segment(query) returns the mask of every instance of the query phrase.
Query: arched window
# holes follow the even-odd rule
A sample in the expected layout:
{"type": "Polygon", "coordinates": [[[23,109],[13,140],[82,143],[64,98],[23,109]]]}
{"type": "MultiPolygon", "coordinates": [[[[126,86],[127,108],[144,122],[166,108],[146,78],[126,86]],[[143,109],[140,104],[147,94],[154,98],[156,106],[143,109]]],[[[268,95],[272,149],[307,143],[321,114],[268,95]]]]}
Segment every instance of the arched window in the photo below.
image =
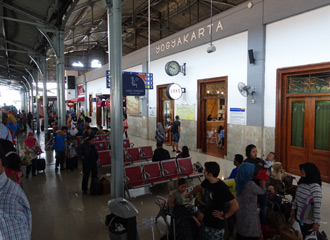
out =
{"type": "Polygon", "coordinates": [[[91,61],[91,67],[94,68],[101,68],[102,66],[101,62],[99,60],[95,59],[91,61]]]}
{"type": "Polygon", "coordinates": [[[84,67],[84,64],[80,61],[76,61],[74,62],[73,62],[72,66],[75,67],[84,67]]]}

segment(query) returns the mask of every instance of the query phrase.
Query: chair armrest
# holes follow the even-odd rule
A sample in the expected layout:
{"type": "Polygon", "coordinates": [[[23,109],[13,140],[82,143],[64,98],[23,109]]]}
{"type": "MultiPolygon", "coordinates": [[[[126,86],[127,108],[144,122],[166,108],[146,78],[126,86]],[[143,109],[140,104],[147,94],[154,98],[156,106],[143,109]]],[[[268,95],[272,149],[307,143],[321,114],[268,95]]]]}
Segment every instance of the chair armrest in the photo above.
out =
{"type": "Polygon", "coordinates": [[[180,172],[182,168],[184,170],[182,171],[187,171],[183,166],[179,166],[180,172]]]}

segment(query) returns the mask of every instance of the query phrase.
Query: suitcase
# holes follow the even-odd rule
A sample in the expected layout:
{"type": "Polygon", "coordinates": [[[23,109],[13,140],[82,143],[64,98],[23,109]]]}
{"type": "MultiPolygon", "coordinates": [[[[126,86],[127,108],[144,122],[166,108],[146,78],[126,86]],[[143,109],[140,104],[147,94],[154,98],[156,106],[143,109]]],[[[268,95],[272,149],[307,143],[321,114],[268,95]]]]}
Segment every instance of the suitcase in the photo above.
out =
{"type": "Polygon", "coordinates": [[[36,170],[39,171],[44,171],[46,167],[46,163],[44,158],[37,158],[36,163],[36,170]]]}
{"type": "Polygon", "coordinates": [[[74,169],[78,169],[78,156],[73,156],[75,157],[67,158],[66,161],[66,166],[67,170],[75,171],[74,170],[74,169]]]}

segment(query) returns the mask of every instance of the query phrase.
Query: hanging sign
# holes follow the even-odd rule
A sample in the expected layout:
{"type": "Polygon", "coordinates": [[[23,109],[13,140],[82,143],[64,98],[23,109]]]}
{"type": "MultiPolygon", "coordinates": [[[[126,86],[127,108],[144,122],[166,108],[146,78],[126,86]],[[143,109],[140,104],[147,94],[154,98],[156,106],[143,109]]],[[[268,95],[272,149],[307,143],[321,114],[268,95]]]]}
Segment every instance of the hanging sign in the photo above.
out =
{"type": "Polygon", "coordinates": [[[167,97],[172,100],[176,100],[180,98],[181,98],[182,94],[182,89],[180,85],[174,83],[172,84],[171,84],[167,87],[166,92],[167,97]]]}
{"type": "MultiPolygon", "coordinates": [[[[143,80],[145,84],[145,89],[153,89],[153,73],[134,72],[133,72],[122,72],[122,79],[128,75],[131,76],[129,75],[135,74],[141,77],[143,80]]],[[[110,71],[108,70],[106,70],[106,88],[110,88],[110,71]]]]}
{"type": "Polygon", "coordinates": [[[84,84],[80,84],[82,85],[78,85],[77,88],[77,93],[78,97],[83,97],[85,95],[84,84]]]}
{"type": "Polygon", "coordinates": [[[141,74],[131,73],[129,74],[123,74],[123,96],[144,96],[145,94],[145,84],[144,79],[139,75],[141,74]]]}
{"type": "Polygon", "coordinates": [[[96,98],[92,98],[91,97],[90,102],[96,102],[98,100],[96,98]]]}
{"type": "Polygon", "coordinates": [[[68,100],[67,105],[70,109],[71,108],[74,107],[74,103],[69,101],[68,100]]]}
{"type": "Polygon", "coordinates": [[[110,110],[110,99],[109,97],[106,101],[106,105],[110,110]]]}

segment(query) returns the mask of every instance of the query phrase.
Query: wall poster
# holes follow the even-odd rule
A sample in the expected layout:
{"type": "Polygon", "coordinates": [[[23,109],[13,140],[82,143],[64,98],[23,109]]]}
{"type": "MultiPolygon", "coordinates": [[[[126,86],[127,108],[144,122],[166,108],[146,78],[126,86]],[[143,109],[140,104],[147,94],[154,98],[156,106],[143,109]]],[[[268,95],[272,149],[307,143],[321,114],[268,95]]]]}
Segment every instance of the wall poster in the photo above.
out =
{"type": "Polygon", "coordinates": [[[127,114],[131,115],[135,115],[137,116],[141,115],[139,113],[139,97],[131,96],[127,96],[126,98],[126,102],[127,114]]]}
{"type": "Polygon", "coordinates": [[[179,115],[180,119],[189,120],[195,120],[195,104],[176,104],[175,109],[175,115],[179,115]]]}

